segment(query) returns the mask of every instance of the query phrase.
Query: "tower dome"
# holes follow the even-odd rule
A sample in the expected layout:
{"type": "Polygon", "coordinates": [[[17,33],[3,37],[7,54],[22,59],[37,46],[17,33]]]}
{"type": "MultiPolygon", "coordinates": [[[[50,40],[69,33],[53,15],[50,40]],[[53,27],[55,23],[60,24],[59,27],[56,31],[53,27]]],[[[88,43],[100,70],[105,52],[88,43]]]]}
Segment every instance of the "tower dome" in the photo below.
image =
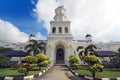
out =
{"type": "Polygon", "coordinates": [[[90,36],[92,35],[88,34],[84,37],[92,37],[90,36]]]}
{"type": "Polygon", "coordinates": [[[65,8],[63,7],[65,6],[60,6],[56,8],[55,11],[54,21],[67,21],[66,12],[65,8]]]}
{"type": "Polygon", "coordinates": [[[35,39],[35,35],[31,34],[29,36],[29,40],[31,40],[35,39]]]}
{"type": "Polygon", "coordinates": [[[92,42],[92,35],[88,34],[85,36],[87,42],[92,42]]]}

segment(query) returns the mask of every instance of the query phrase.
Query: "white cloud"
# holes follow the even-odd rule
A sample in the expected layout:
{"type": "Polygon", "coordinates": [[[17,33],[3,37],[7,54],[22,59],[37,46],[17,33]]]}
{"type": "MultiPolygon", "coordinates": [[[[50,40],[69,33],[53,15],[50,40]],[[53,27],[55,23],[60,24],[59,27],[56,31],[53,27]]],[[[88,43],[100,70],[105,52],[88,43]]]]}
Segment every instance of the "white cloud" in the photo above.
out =
{"type": "Polygon", "coordinates": [[[31,0],[31,2],[34,6],[35,3],[34,0],[31,0]]]}
{"type": "MultiPolygon", "coordinates": [[[[95,41],[111,41],[109,40],[116,41],[120,41],[120,22],[120,0],[76,0],[78,1],[72,0],[60,0],[61,2],[65,7],[67,11],[67,15],[71,22],[71,29],[72,33],[76,39],[84,39],[84,36],[88,33],[92,34],[95,41]]],[[[34,9],[38,16],[38,20],[40,21],[44,21],[44,24],[48,31],[49,31],[49,22],[54,16],[54,9],[58,6],[58,2],[55,1],[57,0],[49,0],[51,1],[45,0],[39,0],[37,4],[36,5],[36,9],[34,9]]]]}
{"type": "Polygon", "coordinates": [[[46,40],[46,37],[44,36],[39,32],[36,34],[36,40],[46,40]]]}
{"type": "Polygon", "coordinates": [[[0,40],[2,41],[15,42],[26,42],[28,39],[28,35],[26,33],[22,32],[15,26],[9,22],[5,21],[4,21],[0,19],[0,40]]]}

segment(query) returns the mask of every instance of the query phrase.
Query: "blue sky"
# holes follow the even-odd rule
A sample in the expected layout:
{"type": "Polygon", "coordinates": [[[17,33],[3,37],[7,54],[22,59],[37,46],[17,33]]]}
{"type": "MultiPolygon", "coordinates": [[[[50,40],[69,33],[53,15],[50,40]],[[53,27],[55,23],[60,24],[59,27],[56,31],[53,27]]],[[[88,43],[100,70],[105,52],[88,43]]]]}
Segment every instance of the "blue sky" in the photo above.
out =
{"type": "Polygon", "coordinates": [[[15,26],[22,32],[24,32],[29,35],[29,34],[33,33],[31,34],[38,34],[36,33],[41,32],[41,34],[45,36],[47,35],[47,31],[45,27],[43,27],[43,23],[42,22],[38,22],[37,20],[37,16],[35,15],[37,15],[34,11],[33,13],[33,9],[34,9],[37,2],[37,0],[34,0],[34,4],[30,1],[32,0],[0,0],[0,19],[3,19],[1,20],[7,21],[11,23],[15,26]]]}
{"type": "Polygon", "coordinates": [[[73,34],[74,39],[81,40],[85,40],[86,33],[87,34],[91,34],[93,39],[93,41],[100,42],[104,42],[115,41],[119,42],[120,40],[120,15],[120,0],[80,0],[76,1],[72,0],[0,0],[0,40],[4,41],[17,42],[26,42],[24,41],[28,40],[28,35],[30,34],[34,34],[36,35],[36,39],[46,39],[47,35],[48,34],[50,29],[50,25],[49,22],[54,19],[53,18],[55,14],[54,11],[58,6],[62,4],[66,10],[67,19],[71,21],[71,27],[70,25],[72,36],[73,34]]]}

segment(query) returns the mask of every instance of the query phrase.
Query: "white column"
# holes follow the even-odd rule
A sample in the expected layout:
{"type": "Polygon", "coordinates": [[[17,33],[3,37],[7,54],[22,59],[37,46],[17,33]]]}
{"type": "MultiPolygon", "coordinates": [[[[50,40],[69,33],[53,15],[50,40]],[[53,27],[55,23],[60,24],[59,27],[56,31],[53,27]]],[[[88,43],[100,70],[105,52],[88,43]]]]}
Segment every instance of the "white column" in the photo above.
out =
{"type": "Polygon", "coordinates": [[[52,33],[52,27],[50,27],[50,33],[52,33]]]}
{"type": "Polygon", "coordinates": [[[62,32],[64,35],[65,32],[64,27],[62,27],[62,32]]]}
{"type": "Polygon", "coordinates": [[[70,27],[66,27],[68,28],[68,33],[70,33],[70,27]]]}
{"type": "Polygon", "coordinates": [[[59,33],[58,28],[60,27],[56,27],[56,33],[59,33]]]}

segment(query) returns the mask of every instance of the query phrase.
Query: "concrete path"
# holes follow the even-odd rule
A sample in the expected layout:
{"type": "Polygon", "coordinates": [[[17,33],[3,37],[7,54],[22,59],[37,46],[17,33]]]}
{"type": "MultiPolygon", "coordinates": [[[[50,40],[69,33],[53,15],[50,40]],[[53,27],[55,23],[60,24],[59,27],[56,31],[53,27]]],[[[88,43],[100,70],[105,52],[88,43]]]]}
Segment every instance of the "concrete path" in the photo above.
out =
{"type": "Polygon", "coordinates": [[[47,71],[49,72],[47,72],[40,77],[39,80],[83,80],[79,78],[78,77],[73,75],[69,69],[65,66],[55,66],[53,67],[49,70],[47,71]]]}

